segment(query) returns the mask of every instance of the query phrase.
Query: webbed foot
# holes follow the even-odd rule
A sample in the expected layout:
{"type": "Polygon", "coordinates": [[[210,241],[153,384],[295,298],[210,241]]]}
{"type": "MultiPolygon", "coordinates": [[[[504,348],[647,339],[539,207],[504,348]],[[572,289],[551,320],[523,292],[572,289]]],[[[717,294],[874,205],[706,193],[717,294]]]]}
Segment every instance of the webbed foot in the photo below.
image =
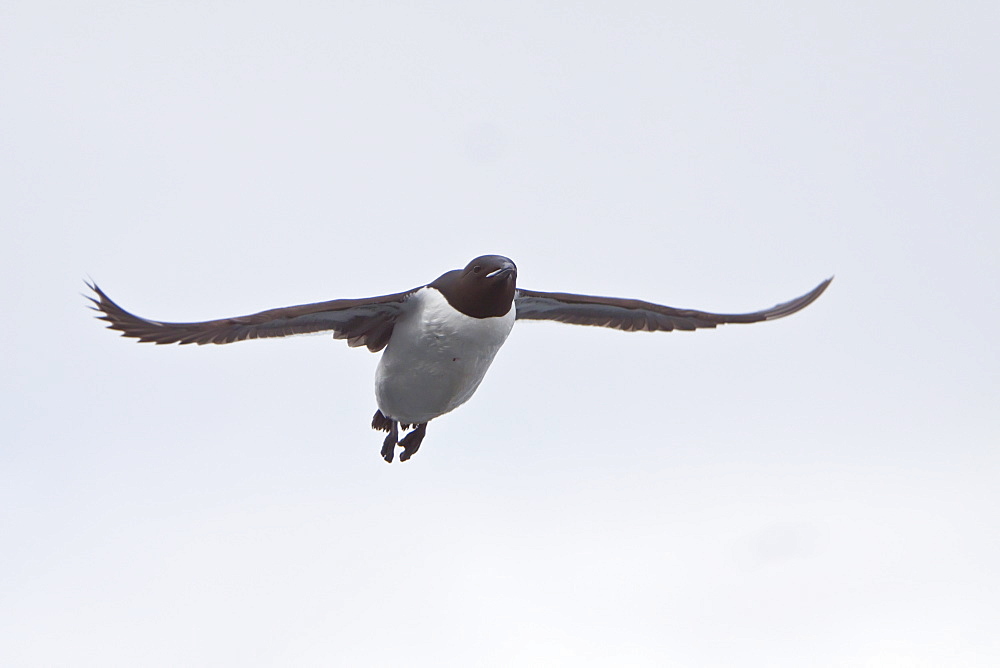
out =
{"type": "Polygon", "coordinates": [[[389,463],[393,462],[394,449],[398,441],[398,429],[397,422],[393,420],[391,422],[391,427],[388,429],[389,433],[384,440],[382,449],[381,450],[381,455],[386,462],[389,463]]]}
{"type": "Polygon", "coordinates": [[[406,461],[414,454],[418,451],[426,432],[427,422],[418,425],[399,442],[404,449],[400,456],[400,461],[406,461]]]}

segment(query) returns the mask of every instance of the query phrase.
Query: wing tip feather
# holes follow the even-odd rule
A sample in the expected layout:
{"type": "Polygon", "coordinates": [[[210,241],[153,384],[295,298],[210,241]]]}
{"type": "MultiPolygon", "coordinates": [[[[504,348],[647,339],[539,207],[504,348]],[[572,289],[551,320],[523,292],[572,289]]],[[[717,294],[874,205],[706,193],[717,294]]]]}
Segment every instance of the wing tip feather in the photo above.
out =
{"type": "Polygon", "coordinates": [[[830,277],[822,281],[814,288],[810,291],[796,298],[778,305],[767,310],[764,320],[776,320],[798,312],[805,308],[817,300],[826,290],[835,278],[832,274],[830,277]]]}

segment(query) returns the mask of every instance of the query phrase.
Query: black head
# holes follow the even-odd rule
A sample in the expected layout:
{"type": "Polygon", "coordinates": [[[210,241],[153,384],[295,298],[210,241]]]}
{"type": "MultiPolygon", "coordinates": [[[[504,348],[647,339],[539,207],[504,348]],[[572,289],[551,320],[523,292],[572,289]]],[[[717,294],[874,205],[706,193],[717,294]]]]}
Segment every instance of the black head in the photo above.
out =
{"type": "Polygon", "coordinates": [[[515,291],[517,270],[513,262],[508,258],[497,255],[486,255],[474,259],[463,269],[445,273],[429,285],[442,293],[452,307],[468,316],[478,318],[497,317],[505,315],[511,308],[515,291]]]}

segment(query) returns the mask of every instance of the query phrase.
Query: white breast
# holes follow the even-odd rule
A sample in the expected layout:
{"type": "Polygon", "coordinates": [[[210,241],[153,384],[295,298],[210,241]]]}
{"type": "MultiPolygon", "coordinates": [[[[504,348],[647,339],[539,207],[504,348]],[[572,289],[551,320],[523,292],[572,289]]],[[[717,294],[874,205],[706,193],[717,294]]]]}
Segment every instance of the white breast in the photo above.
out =
{"type": "Polygon", "coordinates": [[[391,339],[381,358],[376,371],[375,388],[377,403],[383,414],[404,423],[419,424],[451,411],[469,399],[477,389],[497,352],[508,336],[515,320],[515,311],[513,305],[505,316],[481,319],[469,317],[455,310],[436,288],[423,288],[407,300],[406,311],[396,322],[391,339]]]}

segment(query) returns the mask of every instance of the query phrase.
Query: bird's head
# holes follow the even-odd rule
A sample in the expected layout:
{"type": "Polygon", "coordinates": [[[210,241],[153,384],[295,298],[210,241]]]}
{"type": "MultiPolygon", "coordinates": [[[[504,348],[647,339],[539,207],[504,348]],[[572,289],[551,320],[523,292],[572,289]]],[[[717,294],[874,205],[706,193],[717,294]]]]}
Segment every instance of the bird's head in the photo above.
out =
{"type": "Polygon", "coordinates": [[[451,271],[436,279],[430,286],[439,289],[452,306],[464,314],[477,318],[496,317],[504,315],[510,310],[516,287],[517,270],[515,264],[508,258],[498,255],[485,255],[476,258],[469,262],[464,269],[451,271]]]}

